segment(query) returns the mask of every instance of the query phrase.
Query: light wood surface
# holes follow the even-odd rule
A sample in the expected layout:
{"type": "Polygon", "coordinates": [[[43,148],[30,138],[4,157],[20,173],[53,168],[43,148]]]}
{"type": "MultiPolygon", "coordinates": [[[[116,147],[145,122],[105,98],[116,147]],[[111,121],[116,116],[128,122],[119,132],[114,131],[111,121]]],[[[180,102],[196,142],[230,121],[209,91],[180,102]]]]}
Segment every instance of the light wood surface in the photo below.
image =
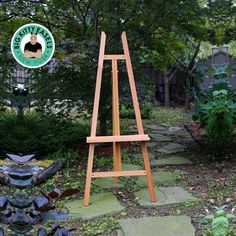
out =
{"type": "Polygon", "coordinates": [[[150,140],[149,136],[144,134],[138,99],[135,84],[127,40],[126,33],[123,31],[121,38],[124,51],[124,54],[112,55],[105,55],[106,34],[102,31],[99,55],[96,84],[94,102],[92,121],[91,133],[90,137],[87,137],[87,143],[89,143],[88,163],[87,168],[87,172],[84,196],[84,206],[88,206],[90,197],[91,183],[92,178],[114,177],[114,182],[117,183],[120,176],[147,176],[148,188],[149,186],[150,201],[155,203],[156,199],[154,191],[151,171],[146,144],[145,142],[150,140]],[[121,135],[120,132],[119,98],[119,88],[118,67],[117,60],[125,60],[126,64],[129,81],[134,109],[138,130],[138,135],[121,135]],[[111,76],[112,86],[112,110],[113,132],[113,136],[96,136],[99,105],[102,76],[103,64],[104,60],[111,60],[112,66],[112,72],[111,76]],[[145,170],[134,170],[122,171],[121,156],[121,142],[132,142],[137,141],[141,142],[141,150],[144,162],[145,170]],[[108,142],[113,143],[113,165],[114,171],[100,172],[93,172],[93,164],[95,144],[98,143],[106,143],[108,142]]]}
{"type": "Polygon", "coordinates": [[[150,141],[150,137],[148,135],[142,134],[144,135],[130,135],[112,136],[101,136],[91,137],[87,137],[87,143],[99,143],[116,142],[125,142],[142,141],[150,141]]]}

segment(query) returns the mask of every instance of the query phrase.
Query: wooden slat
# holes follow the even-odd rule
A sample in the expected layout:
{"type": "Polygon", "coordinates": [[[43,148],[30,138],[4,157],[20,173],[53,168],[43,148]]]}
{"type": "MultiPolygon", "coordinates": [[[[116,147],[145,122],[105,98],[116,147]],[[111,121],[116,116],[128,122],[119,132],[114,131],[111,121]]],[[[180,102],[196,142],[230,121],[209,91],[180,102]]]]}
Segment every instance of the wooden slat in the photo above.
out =
{"type": "Polygon", "coordinates": [[[131,61],[128,44],[127,38],[125,32],[123,32],[121,36],[122,40],[123,48],[126,61],[126,64],[129,81],[131,92],[133,103],[136,119],[138,130],[139,134],[144,134],[142,122],[139,105],[137,93],[135,83],[133,71],[131,61]]]}
{"type": "Polygon", "coordinates": [[[104,55],[104,60],[115,60],[113,59],[120,60],[124,60],[125,59],[125,55],[121,54],[122,55],[104,55]]]}
{"type": "Polygon", "coordinates": [[[115,142],[124,142],[141,141],[149,141],[150,139],[151,138],[147,135],[143,135],[145,134],[141,135],[130,135],[112,136],[101,136],[91,137],[87,137],[87,143],[98,143],[115,142]]]}
{"type": "MultiPolygon", "coordinates": [[[[112,107],[113,113],[112,117],[113,123],[113,136],[120,136],[120,124],[119,105],[119,94],[118,75],[118,70],[117,59],[113,59],[112,62],[112,107]]],[[[121,163],[121,143],[114,142],[113,145],[113,161],[114,171],[121,171],[122,168],[121,163]]],[[[117,183],[118,183],[118,177],[114,177],[114,182],[117,183]]]]}
{"type": "Polygon", "coordinates": [[[120,171],[104,172],[93,172],[92,174],[92,178],[110,177],[129,176],[144,176],[146,175],[146,171],[144,170],[134,170],[130,171],[120,171]]]}
{"type": "Polygon", "coordinates": [[[91,136],[96,136],[97,123],[98,119],[98,113],[99,107],[100,95],[102,79],[102,75],[104,58],[105,51],[106,35],[103,31],[101,34],[101,39],[100,46],[98,63],[97,74],[95,91],[94,100],[93,112],[92,119],[91,136]]]}

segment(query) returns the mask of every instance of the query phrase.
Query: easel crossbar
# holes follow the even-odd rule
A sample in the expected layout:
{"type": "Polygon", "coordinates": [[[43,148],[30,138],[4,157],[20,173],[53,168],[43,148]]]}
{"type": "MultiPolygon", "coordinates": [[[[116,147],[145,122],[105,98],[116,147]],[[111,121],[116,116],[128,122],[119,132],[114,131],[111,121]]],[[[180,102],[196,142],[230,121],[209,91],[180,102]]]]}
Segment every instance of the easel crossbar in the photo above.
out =
{"type": "Polygon", "coordinates": [[[104,60],[125,60],[125,55],[121,54],[122,55],[104,55],[104,60]]]}
{"type": "Polygon", "coordinates": [[[146,171],[144,170],[136,170],[132,171],[120,171],[104,172],[93,172],[92,174],[92,178],[110,177],[114,177],[127,176],[146,176],[146,171]]]}
{"type": "Polygon", "coordinates": [[[147,135],[121,135],[117,136],[103,136],[87,137],[87,143],[98,143],[115,142],[125,142],[142,141],[149,141],[150,139],[151,138],[147,135]]]}

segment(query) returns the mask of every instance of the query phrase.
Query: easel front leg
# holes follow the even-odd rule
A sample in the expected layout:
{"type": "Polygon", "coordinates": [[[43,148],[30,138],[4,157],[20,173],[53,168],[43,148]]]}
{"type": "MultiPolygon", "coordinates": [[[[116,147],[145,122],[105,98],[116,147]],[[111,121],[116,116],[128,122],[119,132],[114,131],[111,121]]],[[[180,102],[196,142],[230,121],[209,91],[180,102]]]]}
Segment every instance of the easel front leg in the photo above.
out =
{"type": "MultiPolygon", "coordinates": [[[[114,167],[114,171],[121,171],[122,167],[121,169],[121,144],[119,143],[113,143],[113,155],[114,167]]],[[[114,177],[114,183],[118,183],[119,179],[118,177],[114,177]]]]}
{"type": "Polygon", "coordinates": [[[141,147],[144,163],[145,168],[146,172],[147,180],[149,189],[150,199],[151,202],[156,202],[156,198],[154,190],[152,176],[151,171],[150,164],[148,156],[148,152],[147,149],[146,144],[145,142],[141,142],[141,147]]]}
{"type": "Polygon", "coordinates": [[[87,169],[86,182],[84,196],[84,206],[88,206],[89,204],[90,197],[91,185],[92,176],[93,164],[94,154],[95,144],[90,144],[89,147],[88,162],[87,169]]]}

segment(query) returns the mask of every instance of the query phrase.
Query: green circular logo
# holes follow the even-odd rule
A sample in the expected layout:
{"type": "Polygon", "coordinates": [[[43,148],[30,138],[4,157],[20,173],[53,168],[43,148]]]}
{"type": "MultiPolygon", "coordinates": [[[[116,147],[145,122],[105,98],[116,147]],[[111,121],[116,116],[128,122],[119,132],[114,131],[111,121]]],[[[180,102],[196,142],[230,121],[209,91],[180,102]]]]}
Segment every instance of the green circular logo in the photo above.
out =
{"type": "Polygon", "coordinates": [[[50,31],[45,27],[39,24],[30,23],[32,24],[27,24],[19,28],[15,33],[12,38],[11,43],[11,50],[14,57],[17,62],[23,66],[29,68],[37,68],[41,67],[50,61],[54,53],[55,49],[55,42],[53,37],[50,31]]]}

